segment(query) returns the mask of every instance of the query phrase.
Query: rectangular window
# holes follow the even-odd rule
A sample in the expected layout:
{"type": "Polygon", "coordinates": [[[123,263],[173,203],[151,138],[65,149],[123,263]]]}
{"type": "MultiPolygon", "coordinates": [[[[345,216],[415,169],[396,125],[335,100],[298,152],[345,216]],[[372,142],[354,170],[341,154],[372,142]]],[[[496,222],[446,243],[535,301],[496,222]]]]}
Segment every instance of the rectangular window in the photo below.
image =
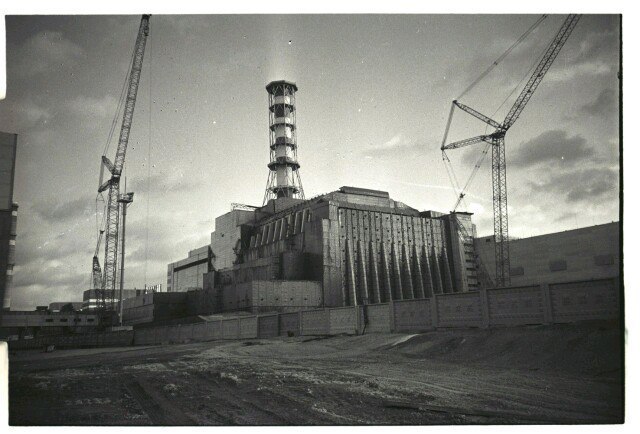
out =
{"type": "Polygon", "coordinates": [[[562,271],[567,269],[567,264],[565,260],[555,260],[549,262],[549,270],[553,272],[558,271],[562,271]]]}
{"type": "Polygon", "coordinates": [[[521,266],[517,266],[519,267],[514,267],[510,268],[510,276],[520,276],[524,275],[524,268],[521,266]]]}
{"type": "Polygon", "coordinates": [[[614,264],[614,260],[613,255],[609,254],[605,254],[607,255],[600,255],[594,256],[594,264],[597,266],[603,266],[612,265],[614,264]]]}

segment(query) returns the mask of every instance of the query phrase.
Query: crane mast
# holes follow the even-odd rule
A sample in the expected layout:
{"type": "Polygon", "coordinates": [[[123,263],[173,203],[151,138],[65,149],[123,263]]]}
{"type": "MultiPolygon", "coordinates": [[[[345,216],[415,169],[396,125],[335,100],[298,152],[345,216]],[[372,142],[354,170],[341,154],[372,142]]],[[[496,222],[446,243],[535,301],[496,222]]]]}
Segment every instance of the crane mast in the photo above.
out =
{"type": "Polygon", "coordinates": [[[452,111],[454,106],[479,119],[495,129],[494,133],[478,136],[441,146],[442,151],[464,147],[481,142],[491,143],[492,153],[492,179],[494,226],[495,260],[496,271],[495,284],[499,287],[510,285],[510,259],[508,229],[507,189],[506,172],[505,143],[505,134],[517,120],[581,17],[577,14],[569,14],[549,45],[537,66],[502,123],[499,123],[477,111],[457,101],[453,101],[452,111]]]}
{"type": "Polygon", "coordinates": [[[120,212],[120,179],[124,165],[140,78],[145,48],[149,31],[149,21],[150,15],[143,15],[141,20],[135,45],[124,106],[122,122],[116,154],[113,163],[105,156],[102,157],[102,167],[107,169],[111,175],[109,179],[100,185],[98,193],[108,190],[108,196],[106,206],[105,233],[105,254],[103,276],[101,284],[101,309],[114,309],[114,297],[116,286],[120,212]]]}
{"type": "Polygon", "coordinates": [[[104,233],[104,230],[100,230],[97,243],[96,249],[94,253],[92,264],[92,281],[93,287],[91,288],[99,292],[102,288],[102,270],[99,261],[98,256],[102,237],[104,233]]]}

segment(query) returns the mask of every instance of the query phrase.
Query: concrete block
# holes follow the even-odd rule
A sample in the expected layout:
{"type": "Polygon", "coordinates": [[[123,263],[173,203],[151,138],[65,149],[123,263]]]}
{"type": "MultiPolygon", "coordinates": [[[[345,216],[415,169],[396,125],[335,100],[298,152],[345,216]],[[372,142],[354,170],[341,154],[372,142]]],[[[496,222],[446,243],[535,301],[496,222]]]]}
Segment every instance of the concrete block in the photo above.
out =
{"type": "Polygon", "coordinates": [[[278,315],[279,327],[279,334],[282,336],[287,336],[290,334],[294,336],[300,336],[300,329],[301,325],[300,320],[300,316],[301,316],[299,312],[294,312],[292,313],[282,313],[278,315]]]}
{"type": "Polygon", "coordinates": [[[545,322],[545,302],[539,286],[529,286],[525,287],[516,287],[493,289],[486,290],[487,304],[490,325],[513,326],[529,324],[541,324],[545,322]]]}
{"type": "Polygon", "coordinates": [[[439,327],[482,327],[482,317],[480,295],[476,292],[464,293],[442,294],[435,299],[438,304],[438,313],[439,317],[438,322],[439,327]]]}
{"type": "Polygon", "coordinates": [[[238,339],[240,335],[239,321],[236,317],[232,319],[228,319],[222,320],[222,339],[238,339]]]}
{"type": "Polygon", "coordinates": [[[388,303],[378,304],[364,306],[366,311],[367,323],[365,333],[372,332],[388,333],[392,331],[392,315],[390,307],[388,303]]]}
{"type": "Polygon", "coordinates": [[[264,315],[258,317],[258,338],[268,338],[275,337],[279,335],[279,319],[277,314],[275,315],[264,315]]]}
{"type": "Polygon", "coordinates": [[[415,300],[394,301],[393,305],[394,311],[394,323],[393,328],[395,332],[408,331],[419,331],[432,329],[431,307],[431,299],[419,299],[415,300]]]}
{"type": "Polygon", "coordinates": [[[239,338],[244,339],[253,339],[258,337],[258,319],[255,315],[251,317],[243,317],[239,319],[239,338]]]}
{"type": "Polygon", "coordinates": [[[357,334],[358,327],[357,314],[358,307],[344,307],[338,308],[328,309],[328,319],[329,323],[328,332],[330,334],[339,334],[343,333],[350,334],[357,334]]]}
{"type": "Polygon", "coordinates": [[[311,311],[301,311],[301,335],[325,335],[329,334],[329,319],[327,310],[315,310],[311,311]]]}

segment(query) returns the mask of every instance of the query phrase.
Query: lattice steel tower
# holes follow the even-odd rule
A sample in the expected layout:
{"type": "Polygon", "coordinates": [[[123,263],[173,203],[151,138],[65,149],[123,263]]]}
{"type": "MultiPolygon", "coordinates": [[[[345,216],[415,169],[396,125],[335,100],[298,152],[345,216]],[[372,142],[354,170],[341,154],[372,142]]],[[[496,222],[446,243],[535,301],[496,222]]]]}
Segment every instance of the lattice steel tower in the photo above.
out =
{"type": "Polygon", "coordinates": [[[295,96],[298,89],[295,83],[282,80],[270,82],[266,87],[268,93],[269,113],[270,162],[267,166],[270,170],[266,187],[263,205],[270,199],[285,197],[305,199],[299,172],[300,165],[297,160],[296,119],[295,96]]]}

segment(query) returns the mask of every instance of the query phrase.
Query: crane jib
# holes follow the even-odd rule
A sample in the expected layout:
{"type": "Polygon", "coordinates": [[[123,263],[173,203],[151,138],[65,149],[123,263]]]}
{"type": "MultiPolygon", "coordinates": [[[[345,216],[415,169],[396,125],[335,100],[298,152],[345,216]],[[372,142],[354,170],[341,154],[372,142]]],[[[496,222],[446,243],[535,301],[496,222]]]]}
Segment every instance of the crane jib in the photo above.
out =
{"type": "Polygon", "coordinates": [[[106,207],[105,232],[104,236],[105,244],[105,257],[103,265],[101,284],[101,309],[113,308],[116,283],[120,213],[120,205],[118,201],[120,197],[120,176],[123,170],[139,84],[146,43],[149,32],[149,21],[150,15],[142,15],[133,52],[133,57],[129,74],[121,126],[116,154],[112,164],[106,156],[102,158],[103,166],[107,168],[111,174],[111,178],[99,187],[100,192],[108,189],[108,197],[106,207]]]}
{"type": "MultiPolygon", "coordinates": [[[[494,231],[496,277],[495,282],[496,286],[507,286],[510,282],[510,266],[508,224],[505,143],[505,136],[507,131],[517,120],[557,56],[580,19],[580,15],[570,13],[565,20],[551,42],[548,46],[529,79],[501,124],[499,124],[481,113],[456,101],[453,104],[469,114],[496,128],[492,134],[470,138],[445,145],[443,140],[442,150],[454,149],[467,146],[484,141],[491,144],[492,152],[492,176],[494,231]]],[[[452,114],[450,112],[445,138],[449,130],[452,114]]],[[[461,190],[459,203],[465,192],[461,190]]]]}

